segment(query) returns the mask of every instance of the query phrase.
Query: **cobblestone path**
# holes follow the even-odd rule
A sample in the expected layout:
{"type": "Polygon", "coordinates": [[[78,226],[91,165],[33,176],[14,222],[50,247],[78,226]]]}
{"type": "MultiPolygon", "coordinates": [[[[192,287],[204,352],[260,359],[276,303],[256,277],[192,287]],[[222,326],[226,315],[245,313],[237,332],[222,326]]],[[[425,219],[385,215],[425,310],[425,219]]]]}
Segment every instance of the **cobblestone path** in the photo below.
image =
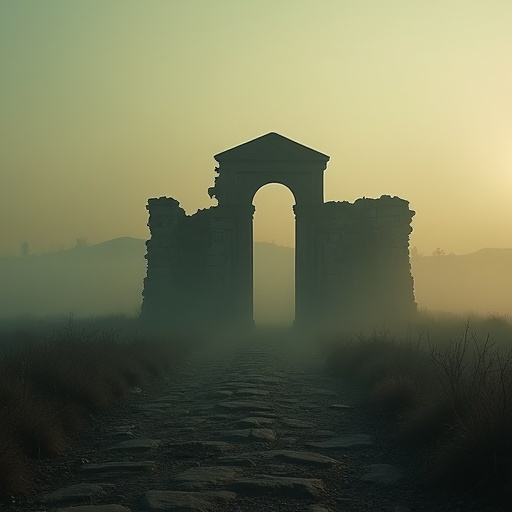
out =
{"type": "Polygon", "coordinates": [[[275,337],[263,335],[252,341],[241,340],[236,346],[199,349],[173,373],[151,390],[138,393],[117,411],[95,423],[82,437],[73,453],[58,461],[47,463],[46,478],[36,499],[5,506],[5,510],[88,512],[185,511],[308,511],[312,512],[341,511],[403,512],[422,510],[449,510],[419,498],[415,493],[414,462],[405,462],[376,423],[359,404],[356,392],[341,389],[339,383],[325,372],[322,357],[312,349],[299,348],[292,341],[278,342],[275,337]]]}

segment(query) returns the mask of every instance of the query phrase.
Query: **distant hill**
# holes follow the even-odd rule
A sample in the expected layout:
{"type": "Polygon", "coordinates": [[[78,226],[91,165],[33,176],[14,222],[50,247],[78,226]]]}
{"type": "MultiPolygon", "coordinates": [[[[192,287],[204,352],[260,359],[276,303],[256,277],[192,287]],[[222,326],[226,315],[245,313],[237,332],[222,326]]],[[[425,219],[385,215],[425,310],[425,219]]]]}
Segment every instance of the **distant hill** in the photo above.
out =
{"type": "Polygon", "coordinates": [[[512,314],[512,249],[499,249],[485,248],[470,254],[460,255],[450,255],[419,257],[412,258],[411,264],[415,283],[415,290],[416,300],[421,308],[434,309],[465,313],[471,311],[482,314],[512,314]]]}
{"type": "MultiPolygon", "coordinates": [[[[143,281],[146,272],[145,251],[145,240],[123,237],[94,245],[77,247],[36,256],[18,257],[0,257],[0,319],[23,314],[46,315],[65,315],[72,313],[78,316],[95,316],[114,313],[136,314],[141,304],[143,281]]],[[[465,312],[512,314],[512,249],[483,249],[474,253],[463,255],[416,257],[412,259],[416,299],[420,308],[465,312]]],[[[255,318],[261,322],[291,322],[293,318],[294,268],[294,249],[267,243],[256,243],[255,248],[255,318]]]]}
{"type": "MultiPolygon", "coordinates": [[[[145,240],[127,237],[122,237],[94,245],[87,245],[35,256],[19,257],[0,257],[0,318],[29,314],[49,316],[74,314],[78,316],[94,316],[119,313],[132,315],[137,313],[141,305],[143,281],[146,273],[145,240]]],[[[292,249],[259,242],[255,247],[255,280],[258,284],[255,290],[255,317],[263,322],[293,322],[294,253],[292,249]]]]}
{"type": "Polygon", "coordinates": [[[115,313],[135,314],[140,306],[143,280],[146,270],[145,255],[145,241],[134,238],[125,237],[90,246],[82,246],[35,256],[0,258],[0,317],[9,317],[22,314],[45,315],[65,315],[73,313],[79,316],[100,315],[115,313]]]}

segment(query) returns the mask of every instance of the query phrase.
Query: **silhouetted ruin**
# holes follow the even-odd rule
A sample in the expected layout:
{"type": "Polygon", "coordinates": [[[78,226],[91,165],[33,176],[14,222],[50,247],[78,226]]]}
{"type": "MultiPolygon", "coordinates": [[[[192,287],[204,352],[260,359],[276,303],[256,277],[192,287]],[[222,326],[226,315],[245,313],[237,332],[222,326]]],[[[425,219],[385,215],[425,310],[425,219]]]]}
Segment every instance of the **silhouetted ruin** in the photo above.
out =
{"type": "Polygon", "coordinates": [[[176,199],[164,197],[148,199],[150,238],[147,242],[147,276],[144,282],[142,317],[150,321],[164,321],[174,325],[198,325],[213,326],[224,324],[244,327],[253,325],[253,198],[259,189],[268,183],[279,183],[288,187],[295,197],[296,240],[295,291],[296,324],[337,324],[369,319],[405,316],[416,310],[409,256],[409,238],[413,213],[409,208],[409,203],[397,197],[383,196],[378,199],[361,198],[353,202],[323,202],[323,173],[329,160],[328,156],[275,133],[268,134],[218,154],[214,158],[219,164],[214,186],[209,189],[210,196],[217,199],[218,205],[187,216],[176,199]]]}

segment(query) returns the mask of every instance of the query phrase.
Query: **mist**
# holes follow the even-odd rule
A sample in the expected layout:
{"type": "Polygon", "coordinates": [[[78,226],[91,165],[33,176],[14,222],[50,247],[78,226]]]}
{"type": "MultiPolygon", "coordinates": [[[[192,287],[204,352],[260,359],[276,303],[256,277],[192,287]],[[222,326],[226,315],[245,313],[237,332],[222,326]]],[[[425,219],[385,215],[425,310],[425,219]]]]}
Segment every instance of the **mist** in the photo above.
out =
{"type": "MultiPolygon", "coordinates": [[[[142,299],[142,286],[146,271],[144,239],[125,237],[94,245],[84,245],[45,254],[0,258],[0,319],[26,315],[41,316],[66,316],[70,314],[82,317],[122,314],[129,316],[138,315],[142,299]]],[[[475,313],[481,315],[510,315],[512,311],[512,249],[483,249],[474,253],[463,255],[439,255],[412,256],[411,263],[415,286],[415,296],[419,309],[451,312],[460,314],[475,313]]],[[[292,325],[294,317],[294,248],[257,241],[254,245],[254,317],[257,325],[292,325]]]]}
{"type": "Polygon", "coordinates": [[[499,249],[485,248],[469,254],[457,255],[436,254],[427,256],[415,256],[411,258],[412,273],[415,281],[415,296],[419,307],[434,311],[444,311],[465,314],[472,312],[483,316],[492,315],[509,316],[512,312],[512,249],[499,249]]]}
{"type": "Polygon", "coordinates": [[[144,257],[145,249],[144,240],[125,237],[94,245],[81,245],[68,249],[42,254],[0,258],[0,317],[6,318],[23,315],[46,316],[66,316],[70,314],[82,317],[117,314],[136,315],[140,307],[143,281],[146,269],[144,257]]]}

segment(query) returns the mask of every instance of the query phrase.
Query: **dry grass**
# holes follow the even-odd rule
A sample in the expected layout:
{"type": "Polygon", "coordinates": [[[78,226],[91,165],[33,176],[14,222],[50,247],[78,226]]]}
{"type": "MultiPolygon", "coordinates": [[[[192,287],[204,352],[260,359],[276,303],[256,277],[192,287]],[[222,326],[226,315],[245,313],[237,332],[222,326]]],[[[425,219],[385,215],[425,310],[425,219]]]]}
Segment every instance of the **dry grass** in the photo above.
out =
{"type": "Polygon", "coordinates": [[[455,413],[448,402],[440,395],[432,395],[420,397],[417,402],[413,406],[402,411],[398,417],[396,429],[394,437],[398,441],[403,441],[421,443],[425,443],[434,441],[438,439],[446,432],[450,430],[456,421],[456,417],[455,413]]]}
{"type": "Polygon", "coordinates": [[[331,353],[330,365],[341,376],[357,382],[368,390],[369,402],[380,411],[388,413],[396,422],[395,439],[402,442],[426,443],[430,448],[427,476],[428,483],[455,488],[476,489],[494,493],[512,483],[512,325],[507,319],[491,316],[486,319],[471,319],[479,329],[485,329],[486,336],[479,339],[468,322],[465,326],[453,316],[432,318],[421,316],[416,324],[408,327],[409,337],[406,342],[399,342],[386,332],[359,335],[355,340],[341,341],[331,353]],[[416,329],[419,341],[411,343],[410,333],[416,329]],[[456,325],[459,333],[455,337],[456,325]]]}
{"type": "Polygon", "coordinates": [[[67,446],[66,437],[55,402],[52,401],[36,392],[31,382],[25,379],[10,369],[3,367],[0,379],[0,396],[3,416],[9,430],[16,432],[18,440],[28,454],[34,457],[63,454],[67,446]]]}
{"type": "Polygon", "coordinates": [[[21,447],[18,439],[10,424],[9,419],[5,417],[3,411],[0,416],[0,499],[4,500],[14,493],[19,494],[25,494],[29,491],[32,480],[32,470],[29,458],[21,447]]]}
{"type": "Polygon", "coordinates": [[[419,400],[416,380],[412,378],[404,375],[397,374],[383,377],[375,383],[371,391],[369,397],[370,403],[376,408],[396,416],[405,410],[411,409],[419,400]]]}
{"type": "Polygon", "coordinates": [[[133,386],[143,386],[153,378],[162,375],[170,369],[178,357],[178,349],[174,343],[150,341],[140,338],[124,341],[112,330],[104,331],[88,328],[79,328],[71,321],[65,328],[51,335],[47,334],[38,338],[32,333],[19,333],[8,339],[16,341],[8,346],[4,345],[4,355],[0,360],[0,495],[4,497],[29,492],[31,484],[31,459],[45,457],[60,456],[70,448],[70,435],[84,429],[94,414],[104,411],[116,401],[126,397],[133,386]]]}

